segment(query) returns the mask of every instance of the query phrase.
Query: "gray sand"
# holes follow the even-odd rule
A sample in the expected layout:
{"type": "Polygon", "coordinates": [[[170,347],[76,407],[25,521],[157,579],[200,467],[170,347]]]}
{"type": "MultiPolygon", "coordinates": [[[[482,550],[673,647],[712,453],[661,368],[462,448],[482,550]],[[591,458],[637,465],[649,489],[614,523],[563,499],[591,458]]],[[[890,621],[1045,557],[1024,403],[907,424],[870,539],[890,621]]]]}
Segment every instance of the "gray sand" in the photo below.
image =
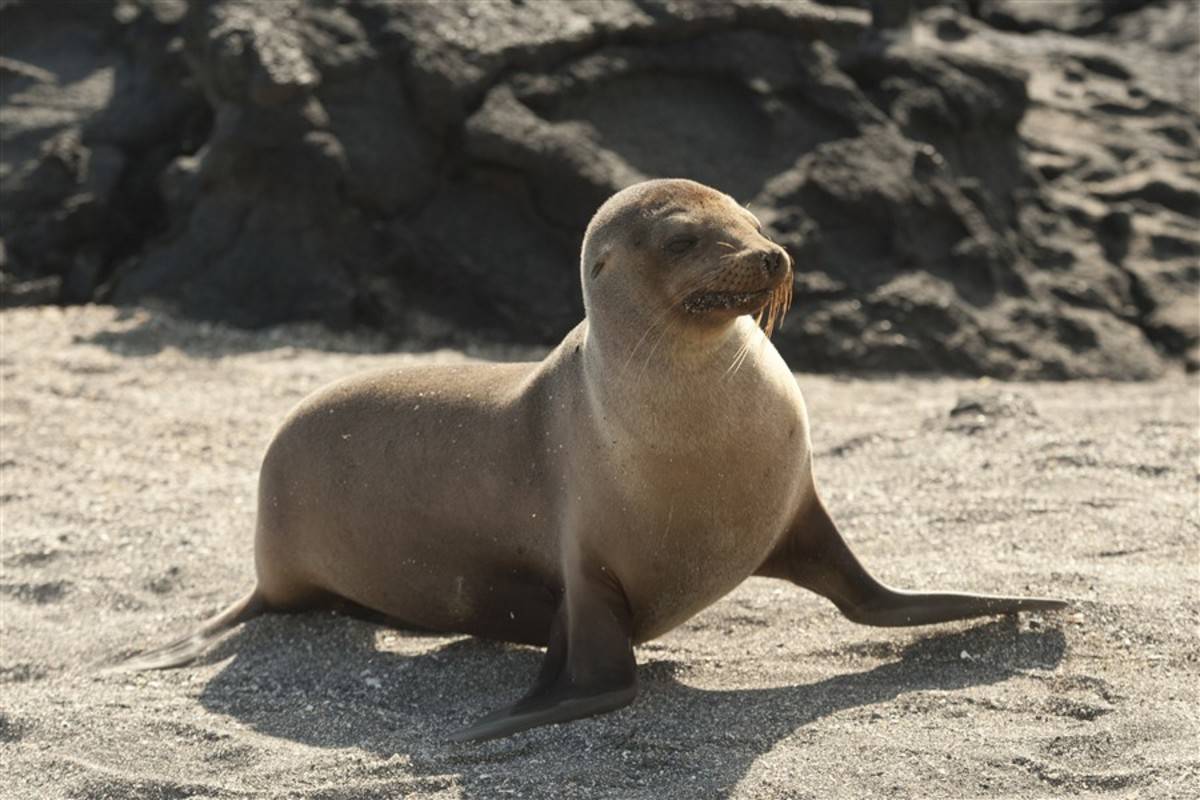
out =
{"type": "MultiPolygon", "coordinates": [[[[3,312],[2,594],[3,640],[0,650],[0,795],[13,798],[376,797],[850,798],[869,797],[1195,797],[1200,783],[1197,382],[1179,377],[1156,383],[1000,384],[953,380],[845,380],[799,375],[810,405],[821,485],[834,515],[866,564],[895,585],[1063,595],[1075,603],[1070,613],[902,630],[870,629],[846,622],[826,601],[782,583],[755,578],[669,636],[638,649],[642,695],[633,706],[611,715],[479,745],[447,745],[445,734],[522,693],[537,667],[539,651],[453,636],[415,636],[328,614],[261,618],[234,633],[194,668],[139,675],[99,675],[104,660],[180,635],[252,585],[251,537],[257,462],[275,425],[294,402],[331,378],[385,364],[464,357],[462,353],[385,354],[378,343],[302,328],[247,334],[176,320],[159,312],[47,308],[3,312]]],[[[481,350],[476,357],[517,357],[521,353],[481,350]]]]}

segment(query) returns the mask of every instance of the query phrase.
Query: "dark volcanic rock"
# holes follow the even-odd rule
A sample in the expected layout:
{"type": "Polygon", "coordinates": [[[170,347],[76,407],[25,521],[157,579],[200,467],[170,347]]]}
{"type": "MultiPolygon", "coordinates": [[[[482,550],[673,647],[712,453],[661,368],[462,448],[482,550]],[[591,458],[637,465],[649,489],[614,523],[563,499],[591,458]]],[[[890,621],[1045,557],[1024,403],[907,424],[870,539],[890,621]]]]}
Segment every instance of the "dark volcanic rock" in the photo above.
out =
{"type": "Polygon", "coordinates": [[[12,1],[0,4],[0,100],[3,104],[0,165],[0,233],[3,237],[4,302],[44,295],[29,291],[29,285],[56,285],[58,301],[80,302],[95,298],[104,279],[119,260],[139,255],[147,241],[167,226],[157,187],[159,176],[177,154],[198,148],[206,137],[210,115],[180,55],[174,30],[185,9],[184,4],[161,0],[142,8],[110,2],[40,4],[12,1]]]}
{"type": "Polygon", "coordinates": [[[1200,200],[1197,11],[1193,3],[1077,0],[1051,15],[1003,1],[879,3],[814,4],[798,0],[415,3],[277,0],[133,0],[47,5],[11,0],[0,3],[2,110],[0,297],[7,303],[164,298],[191,314],[252,326],[297,319],[382,328],[396,335],[485,335],[552,343],[580,318],[577,249],[587,219],[608,194],[644,177],[685,175],[722,188],[753,207],[797,260],[796,305],[777,343],[796,369],[940,370],[1007,376],[1151,377],[1172,363],[1196,364],[1200,200]]]}

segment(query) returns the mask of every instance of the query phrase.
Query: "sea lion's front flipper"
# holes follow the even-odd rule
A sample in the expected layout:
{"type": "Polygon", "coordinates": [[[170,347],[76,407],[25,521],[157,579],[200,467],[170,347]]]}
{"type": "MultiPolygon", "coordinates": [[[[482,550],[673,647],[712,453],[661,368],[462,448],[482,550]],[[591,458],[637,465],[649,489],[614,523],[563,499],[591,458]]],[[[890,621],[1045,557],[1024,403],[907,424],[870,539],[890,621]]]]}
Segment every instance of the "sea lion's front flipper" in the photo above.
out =
{"type": "Polygon", "coordinates": [[[948,592],[912,592],[893,589],[876,580],[860,563],[851,551],[818,498],[814,496],[808,506],[801,510],[785,538],[755,574],[785,579],[828,598],[852,621],[872,626],[911,626],[938,623],[984,616],[1062,609],[1069,605],[1064,601],[1045,598],[995,596],[948,592]]]}
{"type": "Polygon", "coordinates": [[[631,635],[631,616],[625,596],[616,580],[603,567],[593,566],[568,575],[568,586],[554,620],[547,650],[538,679],[528,694],[513,706],[490,714],[451,736],[454,741],[481,740],[502,737],[537,726],[566,722],[614,710],[629,704],[637,694],[636,674],[631,635]]]}

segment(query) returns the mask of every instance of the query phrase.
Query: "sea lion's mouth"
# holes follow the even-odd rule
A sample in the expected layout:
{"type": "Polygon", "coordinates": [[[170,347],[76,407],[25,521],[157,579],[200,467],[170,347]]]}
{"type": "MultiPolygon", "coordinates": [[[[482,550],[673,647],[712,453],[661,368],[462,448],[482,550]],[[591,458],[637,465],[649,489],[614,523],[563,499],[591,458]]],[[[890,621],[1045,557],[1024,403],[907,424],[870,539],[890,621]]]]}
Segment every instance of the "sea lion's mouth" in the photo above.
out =
{"type": "Polygon", "coordinates": [[[686,297],[682,304],[683,309],[690,314],[700,314],[719,310],[736,312],[740,314],[754,314],[756,323],[760,325],[769,338],[790,308],[792,297],[792,271],[789,264],[786,274],[775,285],[758,290],[743,292],[700,290],[686,297]]]}
{"type": "Polygon", "coordinates": [[[716,310],[752,310],[760,306],[775,290],[771,287],[760,290],[748,292],[732,292],[706,291],[698,292],[686,298],[683,302],[684,309],[690,313],[700,313],[716,310]]]}

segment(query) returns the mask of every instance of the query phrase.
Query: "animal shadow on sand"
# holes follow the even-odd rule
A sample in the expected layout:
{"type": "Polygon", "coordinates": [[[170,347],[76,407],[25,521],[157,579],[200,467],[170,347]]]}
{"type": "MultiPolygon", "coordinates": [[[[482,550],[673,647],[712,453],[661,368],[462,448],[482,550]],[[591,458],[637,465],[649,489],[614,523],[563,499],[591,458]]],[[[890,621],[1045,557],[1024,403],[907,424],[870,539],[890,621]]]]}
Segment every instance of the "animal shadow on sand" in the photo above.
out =
{"type": "Polygon", "coordinates": [[[583,783],[608,787],[620,796],[656,797],[656,793],[678,788],[681,775],[707,797],[725,797],[760,756],[807,725],[838,712],[888,701],[908,692],[961,689],[998,683],[1028,669],[1052,669],[1065,655],[1065,638],[1057,628],[1022,631],[1011,617],[927,635],[901,648],[893,644],[899,635],[886,632],[865,642],[848,631],[852,644],[830,652],[800,654],[799,659],[837,658],[843,661],[855,654],[896,658],[871,668],[802,685],[755,689],[715,690],[694,688],[677,679],[687,668],[677,661],[650,660],[639,667],[641,695],[629,708],[585,721],[539,729],[487,743],[450,744],[446,736],[485,713],[515,700],[527,689],[539,667],[542,650],[469,638],[428,637],[400,630],[392,634],[417,655],[403,655],[376,647],[377,626],[328,614],[259,618],[225,640],[205,659],[211,664],[234,656],[205,687],[199,700],[208,710],[232,717],[261,733],[321,748],[357,748],[387,759],[401,755],[403,763],[381,762],[369,770],[376,790],[392,776],[409,790],[445,788],[451,779],[465,798],[487,798],[514,784],[546,788],[583,783]]]}

